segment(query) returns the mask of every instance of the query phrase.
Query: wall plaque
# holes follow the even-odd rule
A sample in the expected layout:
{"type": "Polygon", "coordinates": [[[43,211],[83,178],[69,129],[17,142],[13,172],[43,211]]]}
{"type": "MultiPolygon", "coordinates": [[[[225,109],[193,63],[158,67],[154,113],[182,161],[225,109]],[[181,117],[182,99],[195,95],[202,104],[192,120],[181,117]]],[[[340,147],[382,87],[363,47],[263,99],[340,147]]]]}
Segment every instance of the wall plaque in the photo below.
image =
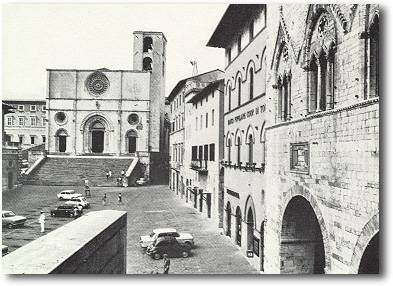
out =
{"type": "Polygon", "coordinates": [[[294,172],[305,173],[309,174],[309,145],[306,141],[305,143],[291,143],[290,146],[290,170],[294,172]]]}

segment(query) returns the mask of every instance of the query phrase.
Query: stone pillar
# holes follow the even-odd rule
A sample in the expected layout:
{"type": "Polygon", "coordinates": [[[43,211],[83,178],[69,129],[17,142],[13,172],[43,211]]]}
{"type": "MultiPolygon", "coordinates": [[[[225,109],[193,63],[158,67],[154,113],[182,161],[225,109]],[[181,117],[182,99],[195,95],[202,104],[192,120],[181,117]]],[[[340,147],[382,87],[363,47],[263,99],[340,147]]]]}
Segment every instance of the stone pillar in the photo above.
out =
{"type": "Polygon", "coordinates": [[[322,90],[321,79],[321,68],[319,60],[317,62],[317,73],[318,85],[317,89],[316,106],[316,112],[317,112],[321,111],[320,107],[321,99],[322,90]]]}
{"type": "Polygon", "coordinates": [[[291,76],[288,76],[287,81],[287,119],[290,120],[291,116],[291,76]]]}
{"type": "Polygon", "coordinates": [[[333,63],[332,59],[328,58],[327,62],[326,79],[326,110],[332,109],[334,105],[333,101],[333,76],[334,78],[333,71],[334,71],[333,67],[333,63]]]}

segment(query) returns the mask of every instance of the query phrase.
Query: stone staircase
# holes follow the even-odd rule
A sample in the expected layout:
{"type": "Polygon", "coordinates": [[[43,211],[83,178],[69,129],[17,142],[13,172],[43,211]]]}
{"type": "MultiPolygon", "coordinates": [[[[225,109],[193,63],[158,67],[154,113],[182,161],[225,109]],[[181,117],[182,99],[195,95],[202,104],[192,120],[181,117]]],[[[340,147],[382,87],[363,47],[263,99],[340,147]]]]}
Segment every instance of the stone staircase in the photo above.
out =
{"type": "Polygon", "coordinates": [[[43,164],[35,170],[28,176],[24,178],[24,184],[28,185],[71,186],[84,186],[84,178],[88,178],[90,186],[117,186],[116,178],[120,177],[121,170],[127,170],[133,160],[132,158],[126,158],[90,157],[52,157],[48,156],[43,164]],[[112,172],[112,177],[108,181],[106,178],[106,171],[110,169],[112,172]]]}

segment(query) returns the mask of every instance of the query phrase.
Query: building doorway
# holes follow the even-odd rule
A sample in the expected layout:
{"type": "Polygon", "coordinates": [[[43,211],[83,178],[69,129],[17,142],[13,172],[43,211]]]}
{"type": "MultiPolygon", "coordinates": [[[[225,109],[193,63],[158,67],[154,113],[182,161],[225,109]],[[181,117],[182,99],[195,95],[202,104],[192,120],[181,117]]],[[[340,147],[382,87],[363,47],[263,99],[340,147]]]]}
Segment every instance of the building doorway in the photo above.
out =
{"type": "Polygon", "coordinates": [[[363,254],[362,258],[360,262],[358,273],[361,274],[379,274],[379,233],[378,233],[374,235],[374,236],[370,241],[367,246],[363,254]]]}
{"type": "Polygon", "coordinates": [[[103,124],[101,122],[97,121],[93,123],[91,129],[91,151],[94,153],[103,153],[104,149],[104,142],[105,128],[103,124]]]}
{"type": "Polygon", "coordinates": [[[247,220],[247,250],[252,251],[253,251],[254,237],[254,228],[255,224],[254,220],[254,216],[253,212],[251,208],[248,209],[247,220]]]}
{"type": "Polygon", "coordinates": [[[240,207],[237,207],[236,212],[236,244],[240,246],[241,246],[242,227],[242,216],[241,212],[240,207]]]}
{"type": "Polygon", "coordinates": [[[128,139],[128,153],[135,153],[136,151],[136,137],[134,136],[129,136],[128,139]]]}
{"type": "Polygon", "coordinates": [[[230,237],[231,235],[231,206],[230,202],[228,202],[226,208],[226,235],[230,237]]]}
{"type": "Polygon", "coordinates": [[[12,189],[14,185],[14,181],[13,178],[14,180],[13,172],[8,172],[8,189],[12,189]]]}
{"type": "Polygon", "coordinates": [[[295,196],[288,204],[284,213],[281,232],[280,259],[280,272],[284,274],[320,274],[324,273],[325,263],[325,256],[323,239],[319,223],[312,207],[306,199],[300,196],[295,196]]]}
{"type": "Polygon", "coordinates": [[[57,151],[62,153],[66,152],[67,146],[67,141],[68,133],[63,129],[59,129],[56,133],[55,138],[56,136],[56,140],[55,142],[57,151]]]}

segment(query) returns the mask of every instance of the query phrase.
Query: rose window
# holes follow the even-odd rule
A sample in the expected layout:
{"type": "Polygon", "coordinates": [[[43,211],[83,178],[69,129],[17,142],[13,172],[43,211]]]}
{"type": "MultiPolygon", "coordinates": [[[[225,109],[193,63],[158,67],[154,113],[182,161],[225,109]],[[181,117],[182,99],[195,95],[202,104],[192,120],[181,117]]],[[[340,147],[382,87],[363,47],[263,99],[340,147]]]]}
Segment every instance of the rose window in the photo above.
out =
{"type": "Polygon", "coordinates": [[[106,92],[109,86],[109,81],[108,79],[103,73],[99,72],[95,72],[88,77],[86,82],[86,86],[90,94],[99,95],[100,95],[106,92]]]}

